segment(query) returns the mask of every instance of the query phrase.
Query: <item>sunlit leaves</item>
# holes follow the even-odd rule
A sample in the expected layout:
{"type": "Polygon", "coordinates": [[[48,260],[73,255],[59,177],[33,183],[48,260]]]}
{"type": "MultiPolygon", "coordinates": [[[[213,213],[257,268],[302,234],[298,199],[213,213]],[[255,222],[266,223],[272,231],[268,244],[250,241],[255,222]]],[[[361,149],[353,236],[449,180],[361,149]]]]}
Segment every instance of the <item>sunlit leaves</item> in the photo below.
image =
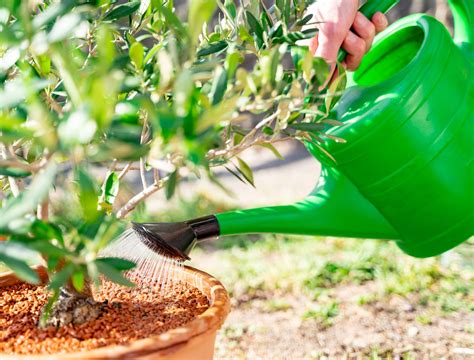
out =
{"type": "Polygon", "coordinates": [[[106,276],[107,278],[116,283],[125,286],[134,286],[134,284],[127,279],[122,275],[120,270],[116,268],[117,264],[113,262],[109,261],[105,259],[95,259],[95,264],[100,273],[106,276]]]}
{"type": "Polygon", "coordinates": [[[78,167],[76,170],[76,179],[78,190],[79,201],[81,208],[83,217],[86,223],[93,223],[99,217],[98,206],[98,191],[96,182],[89,173],[84,167],[78,167]]]}
{"type": "Polygon", "coordinates": [[[144,62],[144,48],[142,44],[138,42],[134,42],[130,48],[129,52],[130,58],[135,66],[138,70],[142,69],[144,62]]]}
{"type": "Polygon", "coordinates": [[[5,176],[16,177],[20,178],[29,176],[30,174],[31,176],[31,172],[19,168],[11,167],[0,167],[0,175],[5,176]]]}
{"type": "Polygon", "coordinates": [[[99,203],[100,207],[104,209],[109,212],[110,212],[117,196],[119,189],[119,181],[118,176],[114,171],[108,174],[102,186],[101,190],[101,194],[99,199],[99,203]]]}
{"type": "Polygon", "coordinates": [[[39,259],[39,254],[22,244],[14,242],[0,242],[0,262],[2,262],[14,272],[21,279],[27,282],[35,284],[39,284],[39,277],[37,273],[29,267],[28,262],[34,261],[39,259]]]}
{"type": "Polygon", "coordinates": [[[226,91],[227,85],[227,73],[221,66],[215,70],[214,79],[212,83],[211,91],[209,95],[212,105],[217,105],[223,98],[226,91]]]}
{"type": "Polygon", "coordinates": [[[86,144],[90,142],[94,136],[97,129],[97,122],[92,119],[89,114],[86,110],[79,110],[69,115],[59,126],[58,131],[60,140],[66,145],[82,144],[86,144]]]}
{"type": "Polygon", "coordinates": [[[140,5],[140,1],[130,1],[130,2],[122,4],[116,6],[110,11],[105,15],[104,20],[110,20],[110,21],[119,19],[120,18],[128,16],[132,14],[139,9],[140,5]]]}
{"type": "Polygon", "coordinates": [[[78,26],[82,23],[82,18],[80,14],[76,13],[68,13],[57,20],[48,35],[48,40],[50,43],[59,42],[69,37],[73,32],[77,30],[78,26]]]}
{"type": "Polygon", "coordinates": [[[36,79],[31,81],[25,82],[20,79],[15,80],[7,83],[3,89],[0,88],[0,110],[8,108],[14,107],[19,104],[23,101],[29,96],[40,90],[45,88],[50,84],[50,80],[36,79]]]}
{"type": "MultiPolygon", "coordinates": [[[[254,185],[252,169],[239,155],[242,151],[253,145],[265,147],[277,157],[282,156],[271,143],[284,137],[315,141],[340,139],[323,136],[325,129],[336,124],[327,118],[344,85],[343,79],[330,86],[326,102],[320,88],[328,78],[328,65],[295,44],[298,39],[314,36],[314,30],[301,30],[311,20],[302,17],[304,1],[276,0],[272,9],[266,9],[264,1],[250,0],[237,7],[235,1],[191,0],[186,17],[174,9],[179,3],[169,0],[116,1],[83,1],[69,0],[26,3],[15,0],[8,0],[0,5],[0,142],[5,145],[7,161],[0,169],[0,177],[11,177],[1,184],[7,199],[0,210],[0,230],[47,258],[49,272],[55,271],[52,288],[57,290],[67,282],[82,292],[90,281],[98,284],[101,274],[118,283],[130,285],[121,274],[130,267],[116,260],[97,260],[96,253],[111,237],[105,223],[116,223],[113,214],[124,204],[117,201],[119,189],[140,167],[135,162],[140,162],[169,199],[173,196],[181,180],[191,174],[207,173],[215,183],[210,166],[225,165],[241,181],[254,185]],[[53,202],[70,191],[67,206],[55,203],[49,210],[49,219],[38,219],[37,205],[43,202],[53,186],[56,191],[49,199],[53,202]],[[9,180],[23,178],[26,188],[17,199],[11,195],[9,180]],[[45,165],[49,162],[60,162],[60,170],[58,178],[45,165]]],[[[33,274],[26,269],[26,262],[9,261],[25,279],[33,274]]],[[[124,201],[135,196],[123,190],[124,201]]]]}
{"type": "Polygon", "coordinates": [[[216,8],[216,0],[189,0],[189,17],[188,15],[189,33],[194,44],[197,40],[202,30],[202,26],[210,19],[216,8]]]}
{"type": "Polygon", "coordinates": [[[47,195],[54,182],[57,168],[55,164],[51,164],[36,177],[28,188],[17,197],[13,198],[6,202],[3,208],[0,208],[0,233],[3,229],[7,229],[14,225],[15,220],[21,218],[36,209],[36,207],[47,195]]]}

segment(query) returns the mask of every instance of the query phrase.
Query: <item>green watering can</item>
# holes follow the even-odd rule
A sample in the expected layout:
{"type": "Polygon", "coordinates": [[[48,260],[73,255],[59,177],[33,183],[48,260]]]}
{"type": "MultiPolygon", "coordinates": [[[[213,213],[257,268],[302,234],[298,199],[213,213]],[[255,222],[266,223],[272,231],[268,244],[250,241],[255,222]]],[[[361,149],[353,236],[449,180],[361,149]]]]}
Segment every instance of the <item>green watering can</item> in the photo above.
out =
{"type": "MultiPolygon", "coordinates": [[[[345,125],[329,129],[330,134],[346,139],[347,143],[328,142],[322,146],[335,158],[335,164],[313,144],[307,142],[306,147],[323,165],[322,175],[316,188],[302,201],[291,205],[258,208],[226,212],[180,223],[167,224],[161,223],[142,225],[186,256],[197,240],[212,236],[246,233],[283,233],[395,240],[404,253],[417,257],[429,257],[445,252],[466,240],[474,234],[474,0],[449,0],[455,22],[455,36],[453,41],[448,31],[439,21],[425,14],[415,14],[399,20],[381,34],[357,71],[349,75],[349,85],[336,108],[334,116],[345,125]]],[[[387,10],[396,0],[370,2],[366,7],[385,5],[387,10]]]]}

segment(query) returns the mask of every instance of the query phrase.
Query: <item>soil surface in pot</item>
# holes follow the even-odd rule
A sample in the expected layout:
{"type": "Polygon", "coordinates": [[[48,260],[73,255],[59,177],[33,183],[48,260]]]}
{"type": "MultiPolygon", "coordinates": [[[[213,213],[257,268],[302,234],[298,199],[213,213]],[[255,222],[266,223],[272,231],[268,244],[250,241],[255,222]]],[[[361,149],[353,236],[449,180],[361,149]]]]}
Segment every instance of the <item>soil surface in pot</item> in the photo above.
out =
{"type": "Polygon", "coordinates": [[[104,302],[104,308],[99,318],[81,325],[70,325],[59,328],[50,327],[45,329],[39,329],[37,325],[41,310],[47,300],[47,293],[45,287],[21,284],[0,288],[0,353],[21,354],[40,354],[70,352],[86,350],[112,345],[121,345],[162,333],[166,331],[183,325],[205,311],[209,306],[208,299],[196,288],[182,282],[175,283],[165,292],[160,292],[159,288],[142,288],[138,290],[123,287],[107,282],[101,288],[95,299],[104,302]]]}

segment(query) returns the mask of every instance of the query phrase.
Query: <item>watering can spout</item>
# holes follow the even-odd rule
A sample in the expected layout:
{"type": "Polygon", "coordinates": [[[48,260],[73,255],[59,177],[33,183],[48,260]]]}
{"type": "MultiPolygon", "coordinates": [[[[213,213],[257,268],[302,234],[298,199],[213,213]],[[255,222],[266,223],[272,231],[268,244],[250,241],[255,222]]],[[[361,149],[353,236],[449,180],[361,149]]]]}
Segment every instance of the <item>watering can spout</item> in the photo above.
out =
{"type": "Polygon", "coordinates": [[[220,235],[226,235],[244,233],[279,233],[330,236],[379,239],[399,239],[399,235],[370,202],[366,200],[349,179],[334,168],[323,169],[319,183],[313,192],[303,201],[290,205],[232,211],[224,213],[216,214],[220,227],[220,235]]]}
{"type": "Polygon", "coordinates": [[[454,21],[454,40],[474,61],[474,0],[449,0],[449,3],[452,10],[454,21]]]}

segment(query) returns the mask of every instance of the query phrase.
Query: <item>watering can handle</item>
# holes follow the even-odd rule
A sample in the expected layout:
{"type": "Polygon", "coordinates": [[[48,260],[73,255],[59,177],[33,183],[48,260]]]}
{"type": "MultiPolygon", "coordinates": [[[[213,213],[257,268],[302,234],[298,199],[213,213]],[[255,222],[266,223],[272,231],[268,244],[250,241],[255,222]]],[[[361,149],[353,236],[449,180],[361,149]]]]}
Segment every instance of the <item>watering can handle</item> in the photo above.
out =
{"type": "MultiPolygon", "coordinates": [[[[372,19],[375,13],[379,12],[386,13],[401,0],[369,0],[358,10],[369,19],[372,19]]],[[[341,48],[338,53],[338,59],[337,57],[338,62],[342,62],[345,58],[347,54],[345,50],[341,48]]]]}
{"type": "Polygon", "coordinates": [[[473,59],[474,59],[474,0],[448,0],[454,19],[454,40],[460,45],[467,49],[466,50],[470,51],[473,59]]]}

